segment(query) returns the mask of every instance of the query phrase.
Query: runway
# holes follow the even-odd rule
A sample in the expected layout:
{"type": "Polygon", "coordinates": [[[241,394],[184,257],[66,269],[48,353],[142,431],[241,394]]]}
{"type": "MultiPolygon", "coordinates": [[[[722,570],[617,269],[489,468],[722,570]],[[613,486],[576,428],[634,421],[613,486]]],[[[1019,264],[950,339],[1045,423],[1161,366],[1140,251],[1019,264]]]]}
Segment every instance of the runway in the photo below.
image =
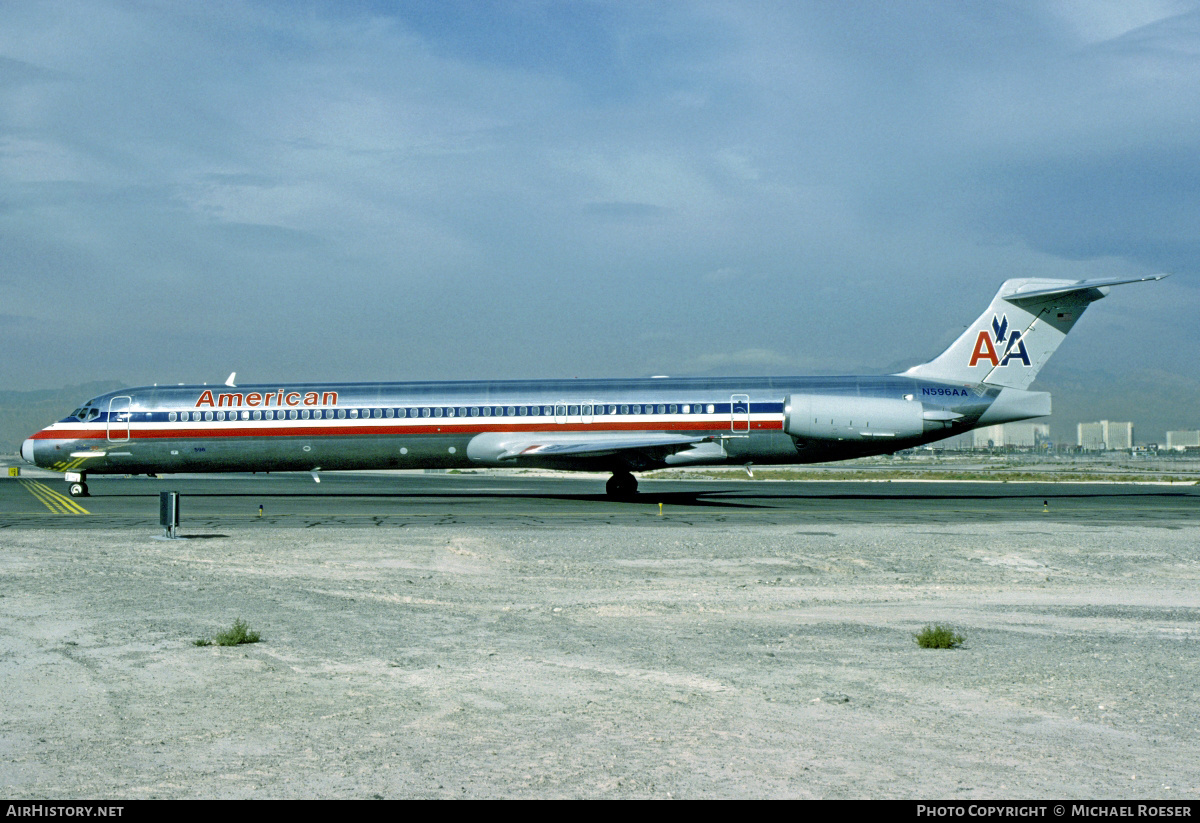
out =
{"type": "Polygon", "coordinates": [[[324,473],[319,485],[307,474],[178,476],[161,478],[89,477],[91,497],[74,499],[65,495],[65,484],[46,473],[21,478],[0,478],[0,527],[88,529],[157,527],[160,490],[181,493],[181,532],[197,534],[228,528],[303,528],[429,524],[495,525],[682,524],[787,525],[801,523],[986,523],[1037,518],[1046,522],[1120,524],[1200,520],[1200,485],[940,482],[772,482],[748,480],[642,480],[636,501],[612,501],[603,492],[603,475],[557,476],[527,474],[324,473]]]}

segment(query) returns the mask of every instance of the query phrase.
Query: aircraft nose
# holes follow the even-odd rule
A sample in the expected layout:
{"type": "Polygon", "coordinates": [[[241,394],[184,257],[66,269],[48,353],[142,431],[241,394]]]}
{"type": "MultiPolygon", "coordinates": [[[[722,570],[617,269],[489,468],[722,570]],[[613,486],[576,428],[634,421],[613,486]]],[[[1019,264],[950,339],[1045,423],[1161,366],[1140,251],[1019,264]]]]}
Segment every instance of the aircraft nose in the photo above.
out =
{"type": "Polygon", "coordinates": [[[31,464],[34,464],[34,451],[33,453],[34,440],[31,438],[23,441],[21,449],[21,455],[22,459],[31,464]]]}

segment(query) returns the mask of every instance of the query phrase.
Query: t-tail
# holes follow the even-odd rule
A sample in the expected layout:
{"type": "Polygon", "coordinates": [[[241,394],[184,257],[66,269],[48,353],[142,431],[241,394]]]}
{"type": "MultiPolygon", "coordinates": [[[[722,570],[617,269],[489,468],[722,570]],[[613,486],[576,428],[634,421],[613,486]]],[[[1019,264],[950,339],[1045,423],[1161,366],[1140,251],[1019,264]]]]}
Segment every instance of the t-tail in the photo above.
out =
{"type": "Polygon", "coordinates": [[[1023,390],[1027,388],[1090,303],[1107,295],[1110,286],[1163,279],[1166,273],[1149,277],[1102,279],[1077,281],[1023,278],[1005,281],[987,309],[949,348],[930,362],[910,368],[902,375],[917,378],[989,385],[1023,390]]]}

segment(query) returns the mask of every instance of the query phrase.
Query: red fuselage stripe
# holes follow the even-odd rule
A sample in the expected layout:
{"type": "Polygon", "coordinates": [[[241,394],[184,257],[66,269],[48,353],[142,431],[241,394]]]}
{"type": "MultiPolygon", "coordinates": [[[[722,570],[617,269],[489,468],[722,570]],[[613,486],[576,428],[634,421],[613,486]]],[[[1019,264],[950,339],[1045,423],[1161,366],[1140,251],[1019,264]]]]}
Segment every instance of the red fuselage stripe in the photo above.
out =
{"type": "MultiPolygon", "coordinates": [[[[168,429],[131,429],[115,428],[112,433],[115,443],[128,440],[193,438],[210,439],[273,437],[389,436],[404,435],[453,434],[474,434],[486,432],[533,432],[688,431],[721,433],[729,431],[728,425],[714,425],[710,423],[665,422],[657,425],[642,423],[606,423],[601,425],[578,423],[552,424],[506,424],[485,426],[453,423],[431,424],[416,426],[316,426],[242,427],[234,425],[217,427],[180,427],[168,429]]],[[[110,434],[103,429],[71,430],[56,430],[46,429],[33,434],[33,439],[56,440],[107,440],[110,434]]],[[[770,421],[750,421],[749,430],[783,430],[782,420],[770,421]]]]}

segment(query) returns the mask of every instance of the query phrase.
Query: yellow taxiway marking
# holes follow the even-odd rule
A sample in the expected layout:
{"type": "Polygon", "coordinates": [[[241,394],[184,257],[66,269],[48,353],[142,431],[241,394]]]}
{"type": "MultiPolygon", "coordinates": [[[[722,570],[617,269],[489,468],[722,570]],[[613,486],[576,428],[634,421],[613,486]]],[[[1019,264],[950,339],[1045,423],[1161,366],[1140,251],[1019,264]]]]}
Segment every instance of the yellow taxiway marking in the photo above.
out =
{"type": "Polygon", "coordinates": [[[53,512],[61,514],[89,514],[91,513],[69,497],[52,489],[41,482],[23,479],[19,481],[22,486],[53,512]]]}

